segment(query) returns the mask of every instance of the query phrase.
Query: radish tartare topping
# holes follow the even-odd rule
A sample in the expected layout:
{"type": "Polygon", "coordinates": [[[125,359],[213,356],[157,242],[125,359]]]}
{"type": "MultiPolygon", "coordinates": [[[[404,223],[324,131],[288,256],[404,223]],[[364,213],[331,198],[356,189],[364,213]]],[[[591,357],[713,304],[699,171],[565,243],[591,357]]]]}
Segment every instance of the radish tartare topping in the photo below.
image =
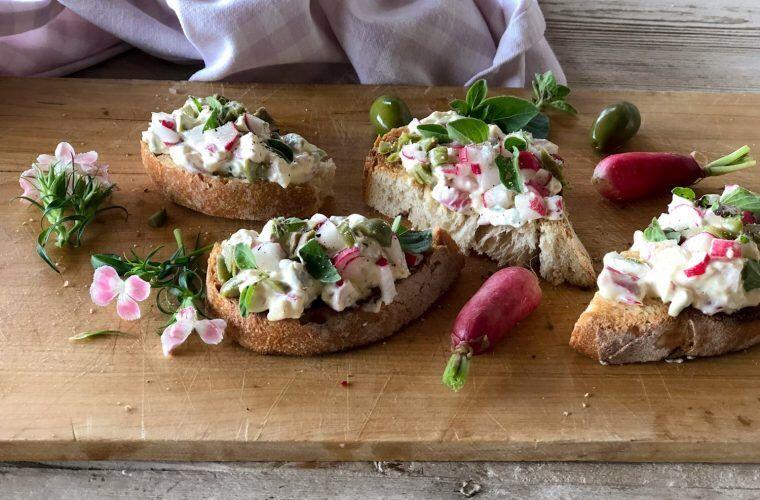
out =
{"type": "Polygon", "coordinates": [[[420,264],[432,241],[431,231],[412,231],[402,228],[399,220],[392,225],[380,219],[370,219],[356,214],[345,217],[326,217],[320,213],[308,219],[276,218],[266,223],[261,232],[242,229],[223,242],[217,264],[217,279],[222,297],[237,298],[241,315],[267,312],[267,319],[273,321],[288,318],[298,318],[317,300],[337,311],[358,306],[370,311],[378,311],[381,306],[391,303],[396,295],[395,281],[410,276],[409,268],[420,264]]]}
{"type": "Polygon", "coordinates": [[[436,112],[425,118],[412,121],[394,143],[381,142],[377,151],[388,156],[388,161],[399,161],[414,181],[430,187],[429,195],[450,210],[467,214],[477,214],[479,225],[507,225],[519,227],[529,221],[540,218],[561,219],[564,215],[564,205],[560,202],[548,202],[549,198],[561,196],[562,182],[554,174],[560,175],[563,162],[557,154],[557,147],[547,140],[533,138],[530,133],[523,131],[505,135],[496,125],[482,124],[482,134],[470,144],[462,144],[462,136],[448,136],[446,127],[463,118],[454,111],[436,112]],[[495,188],[507,189],[507,195],[495,188]]]}
{"type": "Polygon", "coordinates": [[[215,95],[204,98],[189,97],[183,106],[171,113],[153,112],[149,128],[142,133],[142,139],[154,154],[168,154],[174,163],[189,171],[236,178],[250,182],[263,180],[277,183],[283,187],[293,184],[303,184],[308,182],[322,171],[333,171],[336,167],[331,159],[326,158],[326,153],[297,134],[281,135],[270,127],[271,118],[262,108],[252,115],[240,103],[215,95]]]}
{"type": "Polygon", "coordinates": [[[622,254],[613,252],[604,257],[604,268],[598,279],[599,293],[606,298],[629,304],[639,304],[647,297],[658,298],[669,305],[669,315],[676,316],[685,308],[691,306],[706,314],[731,313],[743,308],[760,305],[760,254],[757,241],[760,235],[754,220],[760,208],[760,196],[737,186],[730,186],[725,189],[722,195],[706,195],[699,198],[689,188],[676,188],[667,212],[654,219],[644,231],[636,231],[632,248],[622,254]]]}

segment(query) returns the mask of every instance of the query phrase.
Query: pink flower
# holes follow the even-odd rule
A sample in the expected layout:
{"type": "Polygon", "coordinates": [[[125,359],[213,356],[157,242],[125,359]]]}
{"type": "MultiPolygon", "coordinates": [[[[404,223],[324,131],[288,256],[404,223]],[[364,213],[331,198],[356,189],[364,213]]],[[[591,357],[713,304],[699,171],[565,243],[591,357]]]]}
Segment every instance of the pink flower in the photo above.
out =
{"type": "Polygon", "coordinates": [[[85,153],[76,154],[72,146],[66,142],[60,142],[56,148],[54,155],[43,154],[38,156],[36,164],[42,167],[48,167],[52,164],[67,165],[74,165],[82,172],[87,174],[94,175],[93,172],[99,172],[100,166],[96,163],[98,158],[98,153],[94,151],[90,151],[85,153]]]}
{"type": "Polygon", "coordinates": [[[98,153],[94,151],[77,154],[69,143],[61,142],[56,148],[54,155],[43,154],[38,156],[35,166],[23,172],[19,180],[21,186],[24,191],[22,195],[36,200],[40,199],[38,190],[33,181],[39,171],[47,171],[54,165],[56,169],[67,170],[75,170],[79,173],[93,177],[104,187],[109,187],[111,183],[108,171],[108,164],[97,164],[98,153]]]}
{"type": "Polygon", "coordinates": [[[117,313],[122,319],[130,321],[140,319],[141,312],[137,302],[147,299],[150,294],[150,284],[137,276],[131,276],[124,280],[119,277],[117,272],[112,266],[104,266],[96,269],[90,289],[90,294],[94,303],[99,306],[106,306],[117,297],[117,313]]]}
{"type": "MultiPolygon", "coordinates": [[[[40,196],[38,188],[33,182],[36,177],[36,172],[35,168],[30,168],[21,173],[19,180],[19,184],[23,190],[22,196],[38,201],[40,201],[40,196]]],[[[25,203],[29,204],[29,200],[21,200],[25,203]]]]}
{"type": "Polygon", "coordinates": [[[189,336],[193,330],[197,331],[202,340],[207,344],[217,344],[221,342],[226,325],[226,321],[221,319],[204,319],[198,320],[198,313],[194,306],[188,306],[179,310],[176,314],[176,322],[166,327],[161,336],[163,350],[164,356],[169,356],[175,348],[184,342],[189,336]]]}

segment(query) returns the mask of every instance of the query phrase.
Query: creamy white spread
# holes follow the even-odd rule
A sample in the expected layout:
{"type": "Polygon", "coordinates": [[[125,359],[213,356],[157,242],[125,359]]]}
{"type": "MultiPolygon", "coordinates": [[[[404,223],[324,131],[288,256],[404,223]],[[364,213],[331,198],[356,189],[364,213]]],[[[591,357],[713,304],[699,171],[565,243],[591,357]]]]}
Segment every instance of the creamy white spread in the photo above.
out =
{"type": "Polygon", "coordinates": [[[322,171],[335,171],[333,160],[326,157],[326,153],[296,133],[281,135],[271,130],[269,123],[249,112],[239,103],[221,98],[224,117],[219,115],[206,99],[190,97],[183,106],[170,113],[153,112],[148,130],[142,133],[142,139],[153,154],[168,154],[175,164],[189,171],[235,178],[248,181],[265,180],[276,183],[283,187],[293,184],[303,184],[308,182],[322,171]],[[292,160],[278,151],[276,141],[283,143],[292,153],[292,160]]]}
{"type": "Polygon", "coordinates": [[[403,250],[399,238],[384,221],[387,247],[380,243],[384,238],[374,238],[372,228],[381,221],[355,214],[344,217],[317,214],[306,220],[278,218],[268,221],[260,233],[253,230],[241,229],[221,244],[221,257],[231,276],[222,286],[222,290],[232,291],[232,296],[242,296],[247,288],[254,287],[249,312],[267,312],[267,319],[273,321],[289,318],[298,318],[318,299],[337,312],[359,305],[366,310],[377,312],[383,304],[390,304],[396,296],[395,281],[410,276],[410,267],[420,264],[422,255],[403,250]],[[321,281],[310,273],[299,251],[314,238],[340,277],[332,282],[321,281]],[[236,248],[240,243],[251,249],[256,264],[256,268],[240,269],[236,263],[236,248]]]}
{"type": "Polygon", "coordinates": [[[398,156],[403,167],[413,181],[431,185],[430,196],[450,210],[465,214],[478,214],[478,224],[483,225],[504,225],[519,227],[527,222],[541,218],[560,219],[564,214],[561,181],[544,167],[547,160],[560,169],[564,161],[557,155],[558,147],[547,140],[533,138],[526,130],[506,135],[497,125],[489,125],[488,140],[483,143],[464,145],[453,142],[441,145],[420,136],[418,126],[424,124],[434,124],[443,125],[463,117],[454,111],[436,112],[420,120],[414,119],[407,127],[410,140],[399,147],[398,156]],[[497,163],[499,157],[511,162],[513,155],[512,150],[504,147],[505,140],[511,137],[521,138],[525,145],[519,159],[518,178],[510,188],[502,182],[497,163]]]}
{"type": "Polygon", "coordinates": [[[629,304],[641,304],[645,297],[658,298],[669,305],[669,315],[676,316],[685,308],[691,306],[708,315],[720,312],[731,313],[743,308],[760,304],[760,288],[746,290],[742,272],[749,261],[757,261],[760,257],[756,242],[745,234],[747,224],[754,224],[754,216],[750,213],[721,208],[720,200],[736,186],[726,187],[723,196],[709,195],[700,200],[694,200],[674,195],[667,212],[660,215],[656,220],[660,231],[650,225],[647,231],[636,231],[633,244],[629,251],[608,253],[604,258],[604,268],[597,281],[600,293],[605,298],[629,304]]]}

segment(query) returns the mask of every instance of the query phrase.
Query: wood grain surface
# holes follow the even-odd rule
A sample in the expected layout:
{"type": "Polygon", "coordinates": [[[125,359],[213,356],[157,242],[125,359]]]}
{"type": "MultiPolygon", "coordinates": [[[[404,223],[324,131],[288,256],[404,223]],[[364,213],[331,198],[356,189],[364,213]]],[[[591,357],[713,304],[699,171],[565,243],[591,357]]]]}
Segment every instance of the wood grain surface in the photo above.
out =
{"type": "Polygon", "coordinates": [[[538,0],[547,24],[545,36],[556,54],[573,88],[584,87],[661,90],[666,89],[727,91],[760,90],[757,76],[760,50],[760,3],[755,0],[698,0],[665,2],[656,0],[619,0],[611,3],[585,0],[538,0]]]}
{"type": "MultiPolygon", "coordinates": [[[[386,87],[233,85],[166,82],[0,79],[0,198],[9,199],[18,193],[18,175],[38,153],[51,152],[58,140],[67,139],[79,150],[97,149],[121,188],[113,200],[130,208],[130,219],[105,218],[93,226],[82,249],[56,254],[65,271],[58,277],[38,260],[33,249],[37,213],[16,202],[1,205],[0,226],[7,248],[0,258],[0,341],[4,342],[0,364],[0,459],[366,460],[406,459],[455,460],[624,460],[745,461],[758,460],[760,395],[755,382],[759,350],[695,362],[604,367],[576,354],[566,346],[572,324],[591,296],[589,291],[546,285],[544,304],[492,353],[476,359],[467,388],[455,395],[439,384],[449,347],[448,327],[457,311],[493,267],[483,259],[471,258],[462,279],[431,313],[386,342],[349,353],[308,359],[256,356],[228,342],[210,349],[194,338],[172,359],[163,359],[155,333],[162,320],[158,312],[144,307],[148,319],[136,324],[119,322],[112,308],[94,309],[86,292],[91,279],[88,254],[171,243],[170,227],[182,227],[188,236],[199,230],[208,239],[222,238],[247,223],[210,218],[164,202],[150,186],[137,156],[139,136],[152,110],[175,108],[187,93],[222,92],[251,106],[266,105],[284,128],[304,134],[332,153],[340,170],[334,200],[325,212],[365,211],[359,190],[362,159],[373,137],[365,116],[369,102],[386,87]],[[66,339],[78,331],[117,327],[133,334],[74,344],[66,339]],[[148,228],[146,216],[167,205],[170,216],[166,229],[148,228]]],[[[625,98],[638,103],[644,117],[642,131],[629,147],[688,152],[696,148],[713,157],[745,143],[757,148],[760,96],[750,94],[626,93],[625,98]]],[[[628,245],[632,233],[665,206],[666,197],[621,208],[602,201],[587,183],[597,156],[588,148],[586,134],[593,116],[606,104],[624,96],[619,92],[574,92],[572,101],[581,111],[579,118],[554,117],[552,137],[569,164],[568,175],[573,186],[566,197],[574,224],[596,262],[606,251],[628,245]]],[[[408,101],[416,117],[444,107],[461,89],[400,87],[392,89],[408,101]]],[[[732,180],[760,190],[756,172],[733,175],[732,180]]],[[[717,189],[722,181],[710,178],[700,188],[717,189]]]]}

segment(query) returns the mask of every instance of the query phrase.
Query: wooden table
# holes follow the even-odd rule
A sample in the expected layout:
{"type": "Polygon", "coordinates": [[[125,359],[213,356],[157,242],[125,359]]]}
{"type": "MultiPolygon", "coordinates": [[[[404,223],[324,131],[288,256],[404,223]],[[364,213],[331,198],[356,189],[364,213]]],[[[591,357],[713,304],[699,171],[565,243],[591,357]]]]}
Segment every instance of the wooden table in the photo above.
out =
{"type": "MultiPolygon", "coordinates": [[[[399,497],[405,494],[428,497],[461,497],[457,491],[461,481],[471,479],[483,486],[483,494],[546,497],[561,495],[619,494],[691,497],[727,493],[737,497],[754,497],[759,486],[755,465],[529,463],[387,463],[301,464],[297,463],[197,464],[93,462],[70,463],[8,464],[0,465],[0,480],[5,492],[35,496],[53,491],[60,495],[94,497],[110,492],[152,495],[226,494],[233,497],[247,494],[301,496],[306,493],[323,497],[340,491],[345,497],[399,497]]],[[[598,1],[541,1],[547,20],[547,37],[554,46],[574,88],[605,86],[634,88],[759,90],[756,78],[758,67],[758,11],[754,2],[739,0],[728,2],[717,12],[707,0],[681,5],[636,1],[617,3],[615,9],[598,8],[598,1]],[[626,60],[636,61],[635,72],[627,71],[626,60]]],[[[162,73],[152,68],[146,74],[176,78],[181,68],[162,73]]],[[[87,74],[99,76],[96,69],[87,74]]]]}

